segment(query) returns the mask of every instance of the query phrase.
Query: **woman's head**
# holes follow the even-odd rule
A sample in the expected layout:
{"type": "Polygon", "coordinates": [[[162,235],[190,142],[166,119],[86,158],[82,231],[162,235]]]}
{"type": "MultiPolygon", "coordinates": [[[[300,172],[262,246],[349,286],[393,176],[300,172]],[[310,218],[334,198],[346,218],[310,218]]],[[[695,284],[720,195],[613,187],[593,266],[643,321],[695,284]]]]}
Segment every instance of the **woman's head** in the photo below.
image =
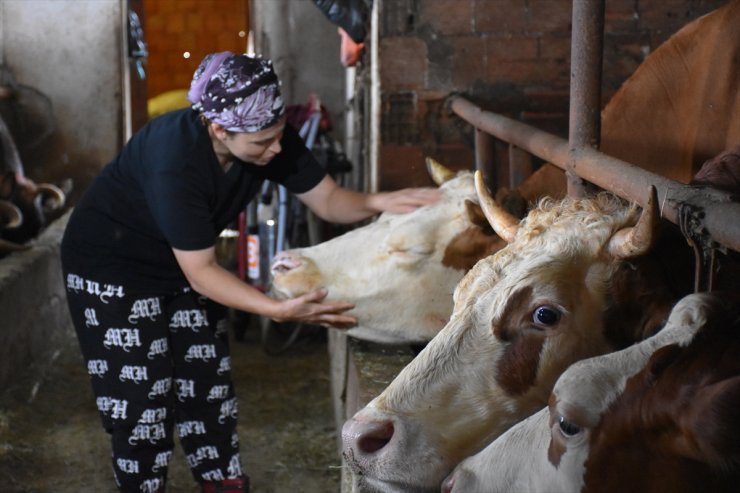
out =
{"type": "Polygon", "coordinates": [[[193,108],[210,121],[219,125],[229,132],[258,132],[276,124],[284,114],[284,104],[279,90],[280,83],[273,69],[271,61],[260,57],[254,57],[244,54],[238,55],[228,51],[206,55],[194,75],[188,95],[193,108]]]}

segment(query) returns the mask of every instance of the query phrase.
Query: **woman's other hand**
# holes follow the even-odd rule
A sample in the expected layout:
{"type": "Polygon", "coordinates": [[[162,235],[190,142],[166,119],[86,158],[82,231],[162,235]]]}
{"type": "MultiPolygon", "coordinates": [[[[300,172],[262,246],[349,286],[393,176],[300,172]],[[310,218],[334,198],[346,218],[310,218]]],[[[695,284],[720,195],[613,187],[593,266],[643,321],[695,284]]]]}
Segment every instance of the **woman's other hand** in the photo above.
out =
{"type": "Polygon", "coordinates": [[[276,322],[294,321],[334,328],[349,328],[357,325],[357,318],[343,313],[355,307],[351,302],[339,301],[323,302],[329,292],[324,288],[320,288],[301,296],[282,301],[279,308],[280,315],[271,317],[276,322]]]}

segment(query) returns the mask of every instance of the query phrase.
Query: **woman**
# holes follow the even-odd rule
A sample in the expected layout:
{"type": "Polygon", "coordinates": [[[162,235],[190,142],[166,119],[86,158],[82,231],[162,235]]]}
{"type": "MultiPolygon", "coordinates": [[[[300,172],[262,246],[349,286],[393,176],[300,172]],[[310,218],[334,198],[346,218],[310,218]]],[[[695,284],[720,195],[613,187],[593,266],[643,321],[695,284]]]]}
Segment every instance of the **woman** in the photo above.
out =
{"type": "Polygon", "coordinates": [[[324,288],[290,300],[275,300],[247,285],[217,263],[214,248],[217,236],[257,193],[263,180],[281,182],[323,220],[345,223],[358,221],[382,211],[405,212],[437,200],[440,192],[430,189],[409,189],[387,193],[363,194],[339,187],[316,162],[294,129],[286,126],[278,80],[268,60],[225,52],[207,55],[195,73],[188,96],[192,107],[169,113],[153,120],[131,139],[118,156],[101,171],[77,205],[69,221],[62,244],[62,259],[69,307],[104,425],[112,440],[114,474],[121,492],[163,492],[176,428],[193,476],[205,491],[248,491],[250,484],[240,465],[236,427],[236,401],[231,380],[225,306],[282,321],[290,320],[341,327],[356,324],[356,319],[343,313],[353,306],[343,301],[325,302],[324,288]]]}

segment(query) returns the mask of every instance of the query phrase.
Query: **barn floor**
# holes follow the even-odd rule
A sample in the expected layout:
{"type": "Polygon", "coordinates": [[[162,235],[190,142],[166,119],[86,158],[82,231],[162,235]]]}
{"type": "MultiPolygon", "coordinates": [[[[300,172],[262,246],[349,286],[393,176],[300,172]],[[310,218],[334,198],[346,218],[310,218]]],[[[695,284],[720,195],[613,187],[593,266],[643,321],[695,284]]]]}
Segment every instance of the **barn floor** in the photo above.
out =
{"type": "MultiPolygon", "coordinates": [[[[330,394],[329,360],[325,334],[321,329],[310,328],[285,352],[277,356],[268,356],[261,347],[259,330],[249,327],[241,341],[232,340],[232,364],[240,411],[239,424],[243,464],[251,478],[254,493],[323,493],[340,491],[341,461],[336,448],[337,440],[330,394]]],[[[71,340],[46,367],[28,371],[26,378],[0,393],[0,491],[7,493],[45,492],[66,493],[94,492],[105,493],[116,491],[110,470],[108,440],[100,425],[87,375],[75,341],[71,340]]],[[[178,445],[169,470],[167,492],[172,493],[194,493],[199,491],[191,476],[178,445]]]]}

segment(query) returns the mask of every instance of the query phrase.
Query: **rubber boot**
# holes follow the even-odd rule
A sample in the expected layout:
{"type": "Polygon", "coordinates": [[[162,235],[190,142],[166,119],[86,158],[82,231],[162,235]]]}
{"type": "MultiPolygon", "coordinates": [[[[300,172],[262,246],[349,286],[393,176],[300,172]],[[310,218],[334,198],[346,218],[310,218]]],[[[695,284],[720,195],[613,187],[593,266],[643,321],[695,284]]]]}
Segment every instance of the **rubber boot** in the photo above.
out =
{"type": "Polygon", "coordinates": [[[233,479],[228,479],[221,481],[210,481],[202,483],[202,493],[249,493],[250,487],[249,479],[246,475],[241,477],[233,479]]]}

